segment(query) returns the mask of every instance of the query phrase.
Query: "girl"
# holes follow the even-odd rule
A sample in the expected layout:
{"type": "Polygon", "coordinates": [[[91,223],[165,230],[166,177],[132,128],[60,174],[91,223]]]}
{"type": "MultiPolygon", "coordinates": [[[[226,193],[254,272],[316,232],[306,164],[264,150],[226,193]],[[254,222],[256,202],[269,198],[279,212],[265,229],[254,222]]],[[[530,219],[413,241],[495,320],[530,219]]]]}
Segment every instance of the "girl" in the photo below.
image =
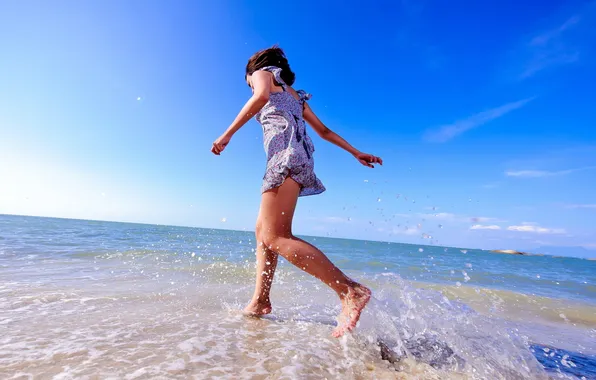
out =
{"type": "Polygon", "coordinates": [[[259,316],[271,313],[270,292],[279,254],[308,273],[318,278],[334,290],[340,298],[342,310],[332,336],[339,337],[355,328],[361,313],[371,297],[371,291],[366,287],[350,279],[339,269],[317,248],[292,234],[292,222],[298,197],[322,193],[326,189],[314,173],[313,144],[306,132],[305,121],[324,139],[348,151],[363,165],[372,168],[374,164],[382,164],[381,158],[360,152],[322,123],[306,102],[311,96],[302,90],[296,91],[292,88],[295,77],[281,48],[276,46],[255,53],[249,60],[246,67],[245,79],[253,94],[230,126],[213,144],[210,151],[219,156],[229,143],[233,135],[254,115],[262,126],[264,134],[264,144],[267,155],[267,166],[262,187],[262,199],[256,226],[257,251],[256,286],[252,300],[244,310],[247,315],[259,316]]]}

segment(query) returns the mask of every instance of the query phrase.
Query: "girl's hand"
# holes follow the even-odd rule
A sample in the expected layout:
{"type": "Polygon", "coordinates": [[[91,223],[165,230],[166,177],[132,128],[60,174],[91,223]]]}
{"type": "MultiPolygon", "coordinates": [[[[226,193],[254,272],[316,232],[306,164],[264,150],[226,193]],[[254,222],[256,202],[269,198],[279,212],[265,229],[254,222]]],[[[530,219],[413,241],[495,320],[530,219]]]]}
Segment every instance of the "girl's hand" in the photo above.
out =
{"type": "Polygon", "coordinates": [[[222,151],[223,151],[230,141],[231,140],[231,136],[225,135],[225,134],[216,139],[212,146],[211,151],[213,153],[216,155],[220,155],[222,151]]]}
{"type": "Polygon", "coordinates": [[[373,164],[378,164],[382,165],[383,163],[382,159],[379,157],[373,156],[373,155],[360,152],[357,153],[353,156],[363,165],[372,168],[374,168],[373,164]]]}

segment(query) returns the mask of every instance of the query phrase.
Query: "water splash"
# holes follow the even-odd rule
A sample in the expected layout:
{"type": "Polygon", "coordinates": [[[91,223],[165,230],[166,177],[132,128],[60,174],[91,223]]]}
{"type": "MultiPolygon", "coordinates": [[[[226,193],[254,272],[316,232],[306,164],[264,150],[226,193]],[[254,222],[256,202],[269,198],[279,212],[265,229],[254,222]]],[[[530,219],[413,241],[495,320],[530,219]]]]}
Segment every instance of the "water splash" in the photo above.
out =
{"type": "Polygon", "coordinates": [[[398,369],[403,361],[409,359],[424,363],[436,370],[445,371],[445,373],[465,375],[473,379],[548,379],[547,375],[528,347],[528,343],[524,337],[496,326],[490,318],[479,315],[463,304],[449,300],[437,292],[423,290],[411,287],[397,275],[380,275],[375,280],[379,290],[362,318],[358,333],[364,340],[378,344],[380,353],[398,369]]]}

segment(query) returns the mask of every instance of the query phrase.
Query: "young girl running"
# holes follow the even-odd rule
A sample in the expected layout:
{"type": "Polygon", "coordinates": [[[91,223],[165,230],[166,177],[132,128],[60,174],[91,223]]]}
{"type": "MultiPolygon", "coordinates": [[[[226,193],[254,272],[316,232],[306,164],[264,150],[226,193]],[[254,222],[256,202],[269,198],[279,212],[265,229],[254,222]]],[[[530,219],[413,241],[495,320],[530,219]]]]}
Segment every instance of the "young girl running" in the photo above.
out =
{"type": "Polygon", "coordinates": [[[213,144],[210,151],[219,156],[237,131],[254,116],[262,126],[264,134],[264,145],[267,156],[267,165],[262,188],[262,199],[256,226],[257,251],[256,286],[252,300],[244,310],[246,314],[258,316],[271,313],[270,292],[279,254],[306,272],[318,278],[334,290],[340,298],[342,310],[332,336],[339,337],[355,328],[361,313],[371,297],[371,291],[366,287],[350,279],[339,269],[317,248],[292,234],[292,222],[298,197],[322,193],[326,189],[314,173],[314,145],[306,132],[305,121],[324,139],[348,151],[363,165],[372,168],[374,164],[382,164],[381,158],[360,152],[322,123],[306,102],[311,96],[301,90],[297,91],[292,88],[295,78],[282,49],[276,46],[255,53],[249,60],[246,67],[245,79],[253,94],[230,126],[213,144]]]}

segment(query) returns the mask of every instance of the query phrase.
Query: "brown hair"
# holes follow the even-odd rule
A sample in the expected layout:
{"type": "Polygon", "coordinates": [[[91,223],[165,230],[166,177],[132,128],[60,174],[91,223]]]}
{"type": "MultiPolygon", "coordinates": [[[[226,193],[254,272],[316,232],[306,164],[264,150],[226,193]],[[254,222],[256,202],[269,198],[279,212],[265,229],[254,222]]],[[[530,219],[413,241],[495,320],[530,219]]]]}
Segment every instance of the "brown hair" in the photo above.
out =
{"type": "Polygon", "coordinates": [[[258,70],[268,66],[275,66],[281,68],[281,77],[287,85],[292,86],[295,80],[295,74],[290,68],[288,61],[283,50],[275,44],[273,47],[259,51],[252,56],[248,61],[246,68],[245,79],[247,75],[251,75],[258,70]]]}

